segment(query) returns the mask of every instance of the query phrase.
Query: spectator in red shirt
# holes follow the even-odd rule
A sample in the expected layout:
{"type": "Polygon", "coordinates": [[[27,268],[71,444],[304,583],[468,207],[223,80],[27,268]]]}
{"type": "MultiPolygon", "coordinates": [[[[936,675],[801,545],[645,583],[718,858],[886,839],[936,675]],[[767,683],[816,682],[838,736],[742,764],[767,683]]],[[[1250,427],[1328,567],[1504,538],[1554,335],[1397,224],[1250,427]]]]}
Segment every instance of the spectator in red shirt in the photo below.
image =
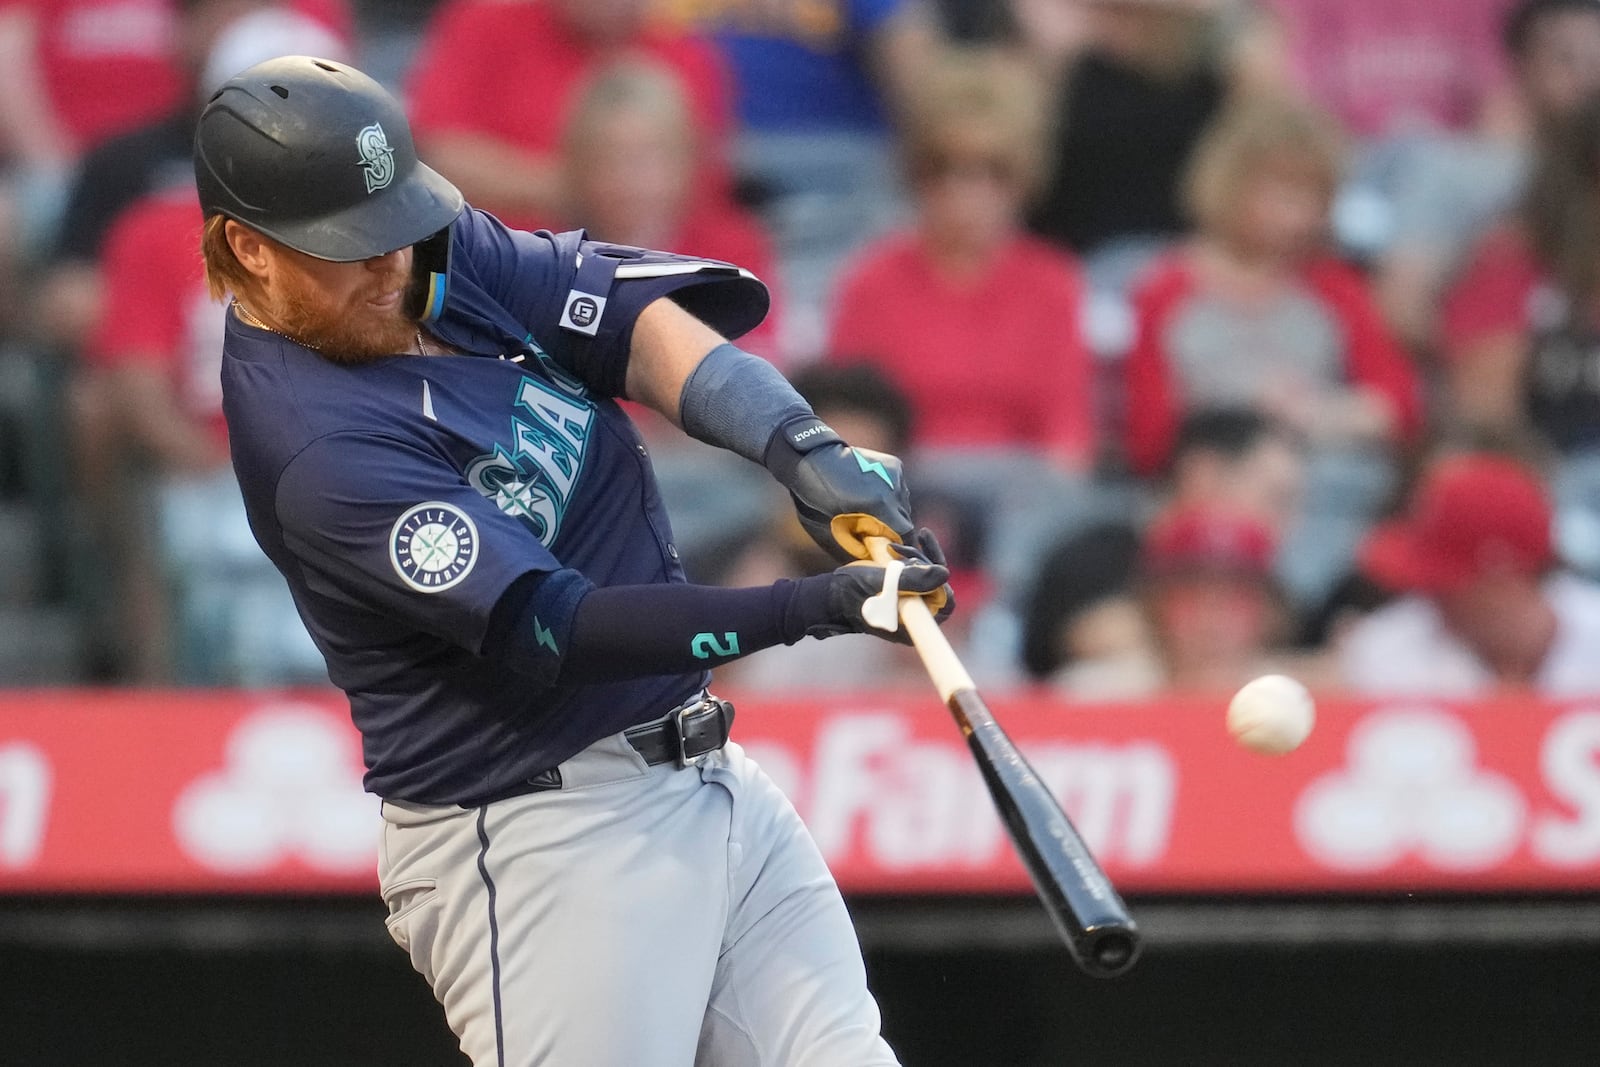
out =
{"type": "Polygon", "coordinates": [[[172,189],[140,201],[123,214],[108,235],[102,261],[106,285],[105,312],[83,355],[86,365],[106,375],[120,413],[119,422],[128,441],[161,472],[202,476],[218,472],[229,462],[226,432],[221,410],[220,351],[222,320],[206,294],[203,271],[194,254],[194,237],[202,220],[191,188],[172,189]]]}
{"type": "MultiPolygon", "coordinates": [[[[1031,591],[1022,621],[1021,661],[1030,675],[1074,698],[1111,699],[1144,696],[1166,684],[1149,608],[1163,607],[1166,601],[1140,595],[1160,588],[1178,602],[1186,597],[1151,580],[1140,581],[1139,561],[1144,539],[1141,509],[1126,508],[1112,520],[1067,533],[1051,549],[1029,584],[1031,591]]],[[[1155,512],[1191,516],[1187,526],[1167,528],[1167,543],[1155,536],[1152,549],[1171,578],[1208,573],[1208,566],[1176,566],[1180,562],[1207,564],[1206,551],[1233,555],[1227,579],[1243,569],[1256,574],[1245,590],[1251,596],[1267,590],[1279,561],[1274,549],[1299,512],[1305,466],[1300,439],[1252,409],[1198,411],[1186,417],[1155,512]],[[1239,552],[1245,546],[1264,555],[1258,559],[1239,552]]],[[[1167,644],[1193,649],[1218,636],[1181,629],[1167,644]]],[[[1281,628],[1283,604],[1274,591],[1272,606],[1276,628],[1281,628]]],[[[1181,655],[1191,665],[1205,661],[1203,653],[1181,655]]],[[[1221,582],[1224,594],[1235,591],[1235,583],[1221,582]]],[[[1259,624],[1266,616],[1251,614],[1259,624]]]]}
{"type": "Polygon", "coordinates": [[[997,51],[952,51],[930,70],[907,108],[902,152],[916,211],[912,227],[876,240],[861,252],[840,283],[827,358],[837,362],[865,360],[879,367],[910,399],[918,427],[918,495],[965,525],[981,528],[982,561],[995,585],[995,611],[1007,611],[1019,598],[1045,540],[1062,529],[1064,517],[1083,506],[1096,444],[1090,356],[1081,334],[1082,283],[1078,266],[1069,254],[1023,231],[1023,205],[1041,183],[1044,110],[1040,86],[1032,70],[997,51]]]}
{"type": "Polygon", "coordinates": [[[1294,103],[1263,97],[1241,102],[1211,130],[1198,150],[1187,183],[1188,202],[1197,224],[1197,236],[1151,266],[1136,294],[1136,342],[1125,364],[1127,455],[1135,472],[1149,477],[1163,470],[1183,413],[1202,407],[1253,406],[1300,432],[1311,442],[1306,513],[1285,544],[1284,578],[1299,603],[1315,602],[1343,570],[1388,488],[1397,449],[1420,431],[1421,411],[1417,375],[1406,354],[1391,336],[1362,278],[1324,249],[1329,205],[1338,180],[1340,153],[1337,132],[1320,113],[1294,103]]]}
{"type": "Polygon", "coordinates": [[[489,210],[513,227],[546,228],[571,210],[559,157],[562,133],[584,84],[596,70],[628,55],[649,57],[673,70],[683,82],[696,123],[703,134],[699,187],[719,195],[727,185],[725,143],[731,121],[727,76],[711,46],[702,40],[663,29],[648,20],[649,0],[446,0],[427,26],[409,83],[411,117],[419,148],[479,207],[489,210]]]}
{"type": "Polygon", "coordinates": [[[1270,527],[1260,519],[1214,501],[1165,507],[1141,538],[1129,530],[1099,526],[1076,541],[1076,554],[1054,553],[1039,578],[1067,602],[1067,611],[1030,620],[1048,627],[1031,635],[1032,653],[1043,658],[1029,666],[1050,669],[1045,681],[1058,692],[1077,701],[1147,699],[1163,692],[1215,696],[1230,693],[1252,678],[1282,667],[1288,614],[1272,572],[1276,543],[1270,527]]]}
{"type": "Polygon", "coordinates": [[[177,18],[174,0],[7,0],[0,4],[0,46],[6,54],[0,77],[8,82],[0,96],[0,129],[9,153],[33,163],[64,164],[101,139],[159,117],[180,100],[184,82],[177,65],[177,18]]]}
{"type": "Polygon", "coordinates": [[[1021,69],[1009,66],[996,55],[975,54],[953,59],[932,73],[910,109],[904,149],[917,209],[915,225],[867,247],[843,276],[828,348],[832,359],[867,359],[884,369],[913,402],[923,447],[933,449],[990,447],[1045,455],[1062,472],[1081,473],[1091,464],[1095,447],[1089,360],[1079,330],[1081,279],[1073,259],[1021,230],[1021,208],[1040,180],[1039,134],[1041,119],[1037,88],[1021,69]]]}

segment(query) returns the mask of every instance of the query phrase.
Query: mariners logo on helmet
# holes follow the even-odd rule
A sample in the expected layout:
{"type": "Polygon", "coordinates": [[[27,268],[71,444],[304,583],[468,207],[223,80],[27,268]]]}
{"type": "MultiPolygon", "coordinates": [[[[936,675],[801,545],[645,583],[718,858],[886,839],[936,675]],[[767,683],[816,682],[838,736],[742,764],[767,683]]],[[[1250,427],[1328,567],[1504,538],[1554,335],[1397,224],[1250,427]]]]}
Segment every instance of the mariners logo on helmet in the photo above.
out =
{"type": "Polygon", "coordinates": [[[406,585],[419,592],[434,593],[451,588],[465,578],[472,569],[477,557],[477,530],[471,518],[458,508],[448,503],[434,501],[412,507],[397,520],[391,534],[390,557],[395,571],[406,585]]]}
{"type": "Polygon", "coordinates": [[[395,175],[395,160],[393,151],[380,124],[374,123],[359,131],[357,143],[361,158],[361,164],[365,169],[366,188],[369,194],[390,184],[395,175]]]}

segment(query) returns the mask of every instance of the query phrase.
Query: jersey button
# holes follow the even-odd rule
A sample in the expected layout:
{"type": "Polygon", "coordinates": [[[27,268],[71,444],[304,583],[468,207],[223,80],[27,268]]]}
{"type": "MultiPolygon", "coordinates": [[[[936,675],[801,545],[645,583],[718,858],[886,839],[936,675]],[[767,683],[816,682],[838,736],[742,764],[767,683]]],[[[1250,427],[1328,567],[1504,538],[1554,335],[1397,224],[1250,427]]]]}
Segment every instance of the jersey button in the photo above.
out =
{"type": "Polygon", "coordinates": [[[674,544],[667,544],[667,550],[669,555],[674,561],[679,560],[679,552],[674,544]]]}
{"type": "Polygon", "coordinates": [[[636,446],[638,453],[642,456],[647,455],[647,450],[645,445],[641,443],[636,446]]]}

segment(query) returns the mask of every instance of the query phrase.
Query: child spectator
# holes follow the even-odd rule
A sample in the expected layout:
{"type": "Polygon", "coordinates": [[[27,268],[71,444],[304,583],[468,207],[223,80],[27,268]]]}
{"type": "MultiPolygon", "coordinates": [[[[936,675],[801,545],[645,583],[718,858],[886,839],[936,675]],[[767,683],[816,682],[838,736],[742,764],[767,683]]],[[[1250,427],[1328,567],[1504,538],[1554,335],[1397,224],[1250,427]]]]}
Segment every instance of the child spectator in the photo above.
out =
{"type": "MultiPolygon", "coordinates": [[[[1064,538],[1049,554],[1033,579],[1023,619],[1022,663],[1030,675],[1039,679],[1054,678],[1070,693],[1104,699],[1141,694],[1162,684],[1151,633],[1136,592],[1136,569],[1141,543],[1140,524],[1132,514],[1126,518],[1093,526],[1064,538]]],[[[1304,470],[1302,443],[1283,427],[1250,409],[1215,409],[1191,414],[1181,427],[1159,509],[1171,513],[1223,513],[1264,530],[1276,545],[1298,513],[1304,470]]]]}
{"type": "Polygon", "coordinates": [[[1288,616],[1280,590],[1272,577],[1277,544],[1266,524],[1222,506],[1197,506],[1169,510],[1158,517],[1147,531],[1139,563],[1140,592],[1155,641],[1166,691],[1183,694],[1228,695],[1251,679],[1274,669],[1274,656],[1286,640],[1288,616]]]}
{"type": "Polygon", "coordinates": [[[1082,532],[1049,553],[1039,571],[1023,622],[1022,663],[1029,675],[1075,700],[1136,699],[1161,689],[1164,679],[1152,629],[1135,593],[1134,580],[1140,549],[1139,535],[1131,524],[1106,524],[1082,532]]]}
{"type": "Polygon", "coordinates": [[[725,73],[708,43],[661,28],[648,19],[650,0],[445,0],[426,27],[410,80],[410,109],[416,139],[423,154],[459,187],[469,202],[502,218],[509,226],[531,229],[550,226],[571,211],[559,156],[562,133],[579,92],[596,70],[627,57],[649,57],[673,70],[682,81],[701,137],[699,188],[721,196],[727,186],[725,143],[729,127],[729,101],[725,73]]]}
{"type": "Polygon", "coordinates": [[[1600,587],[1559,568],[1551,536],[1552,508],[1544,486],[1532,470],[1497,455],[1475,453],[1439,458],[1427,468],[1402,517],[1376,530],[1361,553],[1364,573],[1400,597],[1352,625],[1343,642],[1339,660],[1345,686],[1364,694],[1468,698],[1506,690],[1530,691],[1554,697],[1600,694],[1600,587]]]}
{"type": "Polygon", "coordinates": [[[1326,251],[1327,212],[1339,176],[1339,137],[1324,115],[1299,105],[1264,97],[1241,102],[1206,135],[1187,178],[1186,198],[1199,230],[1193,239],[1153,264],[1136,293],[1137,338],[1125,364],[1126,448],[1133,470],[1147,476],[1162,469],[1184,411],[1207,406],[1252,406],[1272,415],[1311,441],[1311,503],[1324,510],[1302,524],[1309,534],[1290,549],[1300,559],[1289,579],[1298,600],[1315,600],[1347,562],[1361,531],[1386,492],[1393,455],[1421,426],[1418,378],[1404,351],[1393,341],[1361,277],[1326,251]]]}
{"type": "Polygon", "coordinates": [[[1033,670],[1059,663],[1047,678],[1053,688],[1076,700],[1139,699],[1163,693],[1216,696],[1230,693],[1252,678],[1281,667],[1278,652],[1287,631],[1287,612],[1272,573],[1276,545],[1267,524],[1224,506],[1213,504],[1170,507],[1155,519],[1134,552],[1132,542],[1108,529],[1083,539],[1084,558],[1054,557],[1048,578],[1061,583],[1054,590],[1072,609],[1043,631],[1048,643],[1034,648],[1033,670]],[[1107,583],[1101,570],[1130,574],[1130,586],[1120,590],[1107,583]]]}

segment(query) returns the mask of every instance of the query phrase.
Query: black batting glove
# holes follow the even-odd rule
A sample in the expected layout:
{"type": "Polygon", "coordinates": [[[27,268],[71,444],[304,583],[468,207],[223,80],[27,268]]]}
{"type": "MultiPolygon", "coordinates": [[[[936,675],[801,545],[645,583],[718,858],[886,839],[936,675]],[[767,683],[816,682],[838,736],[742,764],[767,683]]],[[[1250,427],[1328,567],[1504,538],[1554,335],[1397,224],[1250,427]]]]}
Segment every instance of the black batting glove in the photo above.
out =
{"type": "Polygon", "coordinates": [[[905,540],[913,530],[909,499],[899,459],[892,455],[848,446],[821,420],[810,414],[789,420],[771,437],[763,464],[790,492],[801,524],[816,543],[836,559],[847,562],[865,557],[858,538],[841,538],[832,524],[836,516],[865,515],[886,527],[895,540],[905,540]]]}
{"type": "Polygon", "coordinates": [[[941,624],[954,610],[954,599],[947,584],[950,573],[945,566],[912,556],[897,567],[857,561],[838,568],[830,574],[825,599],[827,620],[807,627],[808,636],[824,638],[845,633],[867,633],[902,644],[911,644],[910,639],[898,616],[900,599],[907,595],[919,595],[926,599],[941,624]]]}
{"type": "Polygon", "coordinates": [[[906,560],[917,560],[942,566],[948,565],[946,557],[932,530],[922,527],[914,530],[908,539],[903,543],[896,543],[891,546],[897,556],[906,560]]]}

